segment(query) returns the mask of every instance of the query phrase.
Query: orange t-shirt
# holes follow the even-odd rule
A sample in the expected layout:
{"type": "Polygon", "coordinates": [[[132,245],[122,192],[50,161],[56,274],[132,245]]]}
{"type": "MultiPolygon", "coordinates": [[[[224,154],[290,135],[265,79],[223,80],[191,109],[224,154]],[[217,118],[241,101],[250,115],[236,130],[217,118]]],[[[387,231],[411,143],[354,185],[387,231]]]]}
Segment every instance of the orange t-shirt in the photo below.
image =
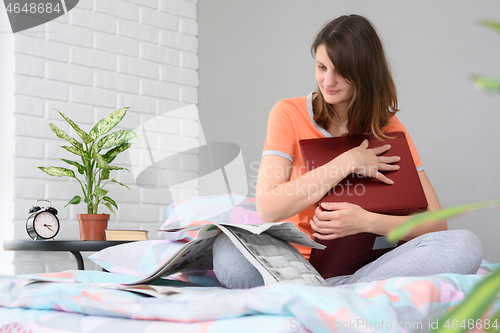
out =
{"type": "MultiPolygon", "coordinates": [[[[312,102],[312,93],[305,97],[297,97],[280,101],[275,105],[271,111],[268,122],[267,135],[264,145],[263,156],[268,155],[277,155],[286,158],[292,162],[291,180],[296,178],[307,172],[307,168],[303,157],[301,151],[299,140],[318,138],[331,137],[330,133],[318,125],[313,119],[312,102]]],[[[389,121],[388,125],[381,130],[386,133],[400,131],[405,133],[417,171],[423,170],[421,161],[409,134],[395,115],[389,121]]],[[[310,225],[310,220],[312,220],[317,204],[313,204],[301,212],[285,220],[293,222],[300,230],[308,235],[312,238],[313,231],[310,225]]],[[[312,249],[306,247],[295,245],[302,254],[308,259],[312,249]]]]}

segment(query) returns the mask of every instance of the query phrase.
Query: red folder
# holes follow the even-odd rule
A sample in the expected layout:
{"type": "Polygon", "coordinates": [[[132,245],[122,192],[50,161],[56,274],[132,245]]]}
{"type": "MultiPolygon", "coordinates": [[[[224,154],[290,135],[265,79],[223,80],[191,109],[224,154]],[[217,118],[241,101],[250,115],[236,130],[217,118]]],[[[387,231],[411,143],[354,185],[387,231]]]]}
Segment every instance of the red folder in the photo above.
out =
{"type": "MultiPolygon", "coordinates": [[[[427,201],[404,133],[400,132],[386,133],[390,138],[383,141],[379,140],[374,136],[354,136],[301,140],[300,145],[308,170],[312,170],[325,164],[346,151],[360,145],[364,139],[369,139],[369,149],[387,144],[391,144],[391,149],[380,156],[400,156],[401,160],[397,163],[400,167],[398,171],[382,172],[395,183],[391,185],[386,184],[374,178],[360,176],[356,174],[352,174],[346,177],[323,197],[319,202],[347,202],[359,205],[366,210],[382,214],[395,215],[407,215],[427,209],[427,201]]],[[[312,264],[324,278],[352,274],[360,268],[403,243],[389,244],[383,236],[369,233],[362,233],[328,241],[316,239],[314,240],[328,247],[323,250],[313,249],[309,260],[312,264]]]]}

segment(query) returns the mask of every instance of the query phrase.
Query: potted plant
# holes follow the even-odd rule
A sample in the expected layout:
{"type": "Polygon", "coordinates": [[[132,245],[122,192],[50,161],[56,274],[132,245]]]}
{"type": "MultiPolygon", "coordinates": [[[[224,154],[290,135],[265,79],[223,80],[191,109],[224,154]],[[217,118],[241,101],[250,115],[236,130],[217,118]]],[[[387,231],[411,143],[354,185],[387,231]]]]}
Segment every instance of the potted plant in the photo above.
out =
{"type": "Polygon", "coordinates": [[[109,165],[118,154],[126,150],[132,145],[129,141],[137,136],[134,131],[124,129],[108,134],[124,117],[128,108],[123,108],[114,112],[102,119],[87,133],[62,113],[58,111],[61,116],[65,119],[78,135],[82,142],[70,136],[51,123],[50,126],[53,132],[60,138],[69,142],[72,146],[60,146],[64,149],[78,156],[82,161],[62,160],[77,169],[78,177],[73,170],[61,167],[52,166],[48,167],[38,167],[44,172],[52,176],[75,178],[80,184],[83,195],[75,195],[64,207],[72,204],[76,205],[82,202],[87,203],[87,214],[76,214],[79,222],[81,240],[104,240],[104,231],[107,227],[110,214],[98,214],[98,206],[104,204],[111,212],[115,212],[113,208],[118,208],[116,202],[107,195],[108,191],[103,188],[110,182],[129,188],[114,179],[110,179],[110,171],[127,169],[109,165]]]}

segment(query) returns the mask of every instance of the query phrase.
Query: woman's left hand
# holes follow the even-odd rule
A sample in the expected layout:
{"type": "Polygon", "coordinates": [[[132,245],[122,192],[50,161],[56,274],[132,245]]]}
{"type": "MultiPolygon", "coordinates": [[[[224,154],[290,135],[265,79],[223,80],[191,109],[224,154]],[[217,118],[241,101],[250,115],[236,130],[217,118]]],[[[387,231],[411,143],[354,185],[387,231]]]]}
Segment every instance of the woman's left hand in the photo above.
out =
{"type": "Polygon", "coordinates": [[[367,231],[368,221],[370,213],[359,206],[354,204],[343,202],[333,202],[329,203],[322,203],[323,210],[319,205],[315,211],[315,215],[310,223],[312,228],[316,232],[312,235],[319,239],[329,240],[343,237],[367,231]]]}

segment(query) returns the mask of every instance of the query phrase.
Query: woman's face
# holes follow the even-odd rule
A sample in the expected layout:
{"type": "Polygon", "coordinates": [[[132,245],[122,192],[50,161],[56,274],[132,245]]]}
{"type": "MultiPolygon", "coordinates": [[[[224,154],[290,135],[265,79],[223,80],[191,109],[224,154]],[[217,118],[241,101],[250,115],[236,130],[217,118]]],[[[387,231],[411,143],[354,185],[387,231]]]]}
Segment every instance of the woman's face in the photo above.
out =
{"type": "Polygon", "coordinates": [[[319,45],[316,51],[316,80],[326,102],[330,104],[347,108],[352,98],[354,90],[353,86],[341,76],[336,70],[328,55],[324,45],[319,45]]]}

